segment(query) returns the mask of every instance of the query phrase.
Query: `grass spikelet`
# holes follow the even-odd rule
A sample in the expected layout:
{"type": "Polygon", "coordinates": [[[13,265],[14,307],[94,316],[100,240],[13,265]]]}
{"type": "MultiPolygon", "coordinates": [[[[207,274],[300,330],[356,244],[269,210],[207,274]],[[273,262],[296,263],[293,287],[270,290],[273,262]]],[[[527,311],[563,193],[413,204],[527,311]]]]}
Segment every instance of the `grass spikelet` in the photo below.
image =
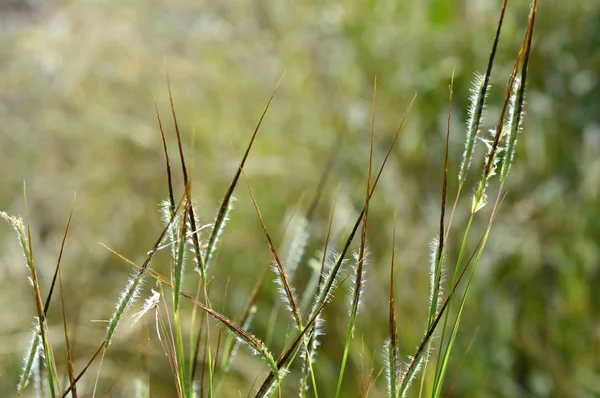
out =
{"type": "Polygon", "coordinates": [[[418,359],[414,357],[409,357],[409,362],[403,366],[403,373],[398,394],[402,397],[406,397],[408,391],[412,383],[421,370],[421,369],[428,359],[428,354],[420,355],[418,359]]]}
{"type": "Polygon", "coordinates": [[[36,396],[42,398],[46,397],[46,392],[43,388],[44,384],[43,385],[42,373],[45,354],[44,353],[44,348],[42,344],[42,339],[40,338],[36,347],[36,355],[35,360],[33,364],[32,371],[32,376],[33,380],[34,388],[36,392],[36,396]],[[42,359],[42,361],[39,360],[42,359]]]}
{"type": "Polygon", "coordinates": [[[344,269],[348,259],[341,259],[341,255],[333,251],[330,258],[326,259],[323,273],[323,277],[318,292],[317,298],[313,303],[309,317],[312,317],[317,311],[320,305],[326,298],[327,286],[330,286],[329,290],[333,290],[337,289],[338,285],[337,281],[340,271],[344,269]],[[334,276],[334,271],[338,270],[334,276]]]}
{"type": "Polygon", "coordinates": [[[22,249],[22,252],[25,258],[27,267],[31,270],[32,268],[31,259],[31,255],[28,243],[27,236],[26,232],[25,232],[23,220],[19,217],[14,216],[10,216],[5,212],[0,212],[0,217],[5,219],[15,230],[17,234],[18,239],[22,249]]]}
{"type": "Polygon", "coordinates": [[[289,250],[286,263],[287,272],[291,280],[292,280],[298,266],[302,259],[309,237],[309,223],[306,217],[301,216],[292,239],[289,250]]]}
{"type": "MultiPolygon", "coordinates": [[[[148,253],[147,257],[143,265],[139,267],[138,271],[131,276],[126,286],[121,293],[117,302],[115,310],[109,322],[107,329],[107,333],[103,345],[105,350],[109,347],[111,340],[122,317],[124,316],[134,300],[139,296],[139,289],[144,275],[151,262],[154,255],[158,249],[169,231],[172,228],[175,215],[172,216],[169,223],[165,226],[153,247],[148,253]]],[[[176,215],[182,203],[180,202],[174,213],[176,215]]]]}
{"type": "Polygon", "coordinates": [[[349,314],[351,316],[356,316],[360,307],[362,295],[363,294],[366,281],[365,277],[366,275],[366,266],[369,264],[367,259],[369,254],[368,249],[364,249],[364,257],[360,258],[358,253],[354,253],[355,263],[358,264],[362,262],[362,267],[356,267],[355,273],[351,275],[350,280],[351,284],[350,305],[351,306],[349,314]]]}
{"type": "MultiPolygon", "coordinates": [[[[299,326],[294,315],[294,305],[292,304],[292,300],[296,301],[295,294],[294,290],[289,286],[290,290],[289,294],[283,281],[284,277],[282,277],[276,260],[271,261],[271,269],[275,275],[274,281],[278,288],[279,295],[287,310],[292,316],[292,320],[296,321],[296,326],[299,326]]],[[[286,273],[285,278],[289,278],[286,273]]]]}
{"type": "Polygon", "coordinates": [[[40,350],[40,338],[39,323],[35,321],[31,332],[31,336],[28,348],[23,359],[23,364],[17,390],[19,397],[23,392],[24,388],[28,385],[33,369],[36,369],[38,366],[40,350]]]}
{"type": "Polygon", "coordinates": [[[500,154],[500,161],[502,165],[500,176],[501,185],[503,184],[510,170],[510,167],[513,161],[516,150],[517,135],[520,130],[520,111],[517,110],[517,98],[521,88],[520,79],[516,78],[514,83],[510,101],[507,120],[504,129],[506,135],[504,142],[505,143],[500,154]]]}
{"type": "Polygon", "coordinates": [[[111,342],[120,320],[126,315],[131,306],[139,296],[139,291],[143,283],[142,275],[145,273],[141,270],[132,275],[128,281],[126,286],[120,294],[114,312],[109,321],[106,334],[105,342],[104,344],[106,350],[111,342]]]}
{"type": "Polygon", "coordinates": [[[429,301],[432,315],[430,316],[429,325],[431,323],[437,314],[443,297],[441,287],[444,276],[444,270],[443,266],[444,258],[439,254],[440,242],[440,238],[435,237],[430,244],[430,292],[429,301]]]}
{"type": "Polygon", "coordinates": [[[230,196],[227,201],[227,205],[223,214],[218,214],[213,224],[213,228],[211,232],[207,246],[204,252],[205,260],[204,262],[208,265],[209,261],[213,256],[220,238],[228,221],[230,220],[230,214],[234,206],[236,199],[234,196],[230,196]]]}
{"type": "Polygon", "coordinates": [[[515,108],[516,95],[514,89],[518,79],[517,74],[522,61],[524,52],[530,52],[526,48],[529,31],[529,24],[520,50],[517,59],[514,64],[513,69],[508,81],[504,103],[495,129],[490,131],[493,138],[491,142],[486,142],[488,149],[486,154],[481,178],[478,189],[473,198],[472,205],[472,213],[476,212],[484,206],[486,201],[486,189],[490,180],[496,173],[496,168],[500,157],[499,152],[503,149],[500,145],[505,135],[505,127],[512,124],[512,117],[509,107],[515,108]]]}
{"type": "Polygon", "coordinates": [[[477,74],[471,90],[470,104],[468,114],[466,142],[458,178],[459,184],[459,193],[465,181],[467,171],[471,164],[473,152],[475,144],[475,138],[479,131],[479,126],[482,120],[489,83],[494,62],[497,48],[505,14],[507,0],[503,0],[501,12],[488,62],[486,73],[482,76],[477,74]]]}
{"type": "Polygon", "coordinates": [[[466,127],[466,132],[465,147],[462,160],[459,171],[459,178],[458,176],[459,185],[463,185],[466,174],[472,163],[473,153],[477,142],[476,137],[479,133],[479,125],[483,118],[487,93],[490,87],[486,82],[485,76],[476,72],[470,91],[471,94],[469,98],[470,104],[468,110],[468,117],[466,127]]]}
{"type": "Polygon", "coordinates": [[[308,259],[308,266],[311,271],[311,275],[309,280],[302,294],[300,302],[300,306],[301,312],[305,314],[310,308],[310,304],[313,299],[317,293],[319,286],[319,281],[322,276],[320,275],[321,263],[318,259],[313,257],[308,259]]]}

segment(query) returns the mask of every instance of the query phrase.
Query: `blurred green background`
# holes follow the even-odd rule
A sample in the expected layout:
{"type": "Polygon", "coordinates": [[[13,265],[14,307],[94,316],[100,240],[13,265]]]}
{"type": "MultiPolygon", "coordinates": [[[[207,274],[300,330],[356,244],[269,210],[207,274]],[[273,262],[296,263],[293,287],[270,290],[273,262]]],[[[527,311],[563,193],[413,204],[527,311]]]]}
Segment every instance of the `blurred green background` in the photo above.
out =
{"type": "MultiPolygon", "coordinates": [[[[3,0],[0,4],[0,210],[24,215],[22,184],[26,180],[33,244],[43,291],[48,290],[74,191],[78,195],[62,268],[76,370],[82,368],[104,336],[105,324],[91,321],[109,318],[115,302],[132,269],[97,243],[102,242],[140,263],[162,229],[157,205],[167,194],[162,146],[152,96],[161,110],[172,155],[176,159],[175,135],[169,113],[164,68],[167,64],[188,159],[193,156],[193,189],[202,223],[211,222],[250,135],[278,79],[286,71],[279,91],[266,117],[245,169],[270,232],[283,251],[297,215],[306,211],[333,148],[339,150],[312,227],[309,245],[298,279],[300,292],[310,272],[306,261],[322,249],[328,216],[339,185],[335,238],[344,240],[364,197],[374,77],[378,87],[375,157],[378,166],[413,95],[418,97],[372,202],[369,234],[371,254],[366,289],[344,383],[344,397],[357,396],[373,362],[375,376],[382,367],[382,348],[386,333],[393,212],[397,212],[397,314],[402,357],[413,354],[425,328],[428,298],[429,244],[437,231],[449,79],[456,72],[450,155],[450,197],[454,199],[457,172],[462,152],[469,90],[474,72],[484,72],[499,13],[499,0],[353,1],[225,0],[216,2],[184,0],[80,1],[3,0]]],[[[459,397],[591,397],[600,395],[600,85],[600,2],[595,0],[549,1],[540,2],[529,77],[526,116],[504,203],[494,227],[467,304],[447,380],[448,395],[459,397]]],[[[238,200],[220,246],[218,262],[211,267],[213,307],[221,308],[225,285],[230,281],[224,313],[236,320],[271,255],[243,183],[235,192],[238,200]]],[[[0,396],[13,395],[35,310],[24,264],[13,230],[5,223],[0,228],[0,396]]],[[[151,335],[153,396],[175,396],[172,377],[149,316],[133,327],[127,318],[106,356],[98,390],[104,395],[132,397],[136,377],[145,377],[146,338],[151,335]]],[[[347,289],[343,289],[326,311],[325,336],[315,367],[322,397],[333,396],[347,325],[347,289]]],[[[524,32],[529,6],[527,0],[509,4],[494,72],[485,130],[495,122],[508,75],[524,32]]],[[[242,347],[225,385],[224,396],[245,395],[266,366],[242,347]]],[[[481,144],[456,217],[447,262],[454,265],[482,155],[481,144]]],[[[260,297],[252,332],[264,339],[276,289],[270,280],[260,297]]],[[[65,357],[58,295],[49,314],[56,356],[65,357]]],[[[290,317],[281,312],[271,347],[277,354],[283,347],[290,317]]],[[[298,381],[293,374],[283,383],[283,397],[296,395],[298,381]]],[[[386,396],[383,374],[370,392],[372,397],[386,396]]],[[[90,394],[95,372],[95,365],[79,387],[90,394]]],[[[156,258],[153,267],[168,275],[166,256],[156,258]]],[[[484,228],[489,207],[476,219],[476,232],[484,228]]],[[[196,276],[188,273],[186,290],[195,291],[196,276]]]]}

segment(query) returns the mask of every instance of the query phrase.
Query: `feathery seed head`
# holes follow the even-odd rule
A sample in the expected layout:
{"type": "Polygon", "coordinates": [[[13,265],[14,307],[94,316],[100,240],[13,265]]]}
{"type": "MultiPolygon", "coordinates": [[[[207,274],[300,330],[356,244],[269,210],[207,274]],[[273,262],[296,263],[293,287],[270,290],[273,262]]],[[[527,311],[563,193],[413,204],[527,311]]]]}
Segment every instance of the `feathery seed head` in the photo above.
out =
{"type": "Polygon", "coordinates": [[[476,141],[475,137],[479,134],[479,126],[484,114],[485,102],[490,85],[485,88],[485,76],[478,73],[476,73],[473,83],[470,89],[470,103],[468,113],[465,147],[458,177],[459,185],[462,185],[465,179],[467,171],[471,165],[472,161],[473,153],[475,147],[476,141]]]}

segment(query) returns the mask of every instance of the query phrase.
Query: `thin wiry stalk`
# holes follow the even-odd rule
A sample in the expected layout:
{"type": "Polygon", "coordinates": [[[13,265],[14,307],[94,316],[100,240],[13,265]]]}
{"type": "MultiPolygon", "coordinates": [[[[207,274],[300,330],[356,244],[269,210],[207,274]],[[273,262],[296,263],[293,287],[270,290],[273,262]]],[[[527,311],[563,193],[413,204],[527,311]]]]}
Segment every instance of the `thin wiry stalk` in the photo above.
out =
{"type": "MultiPolygon", "coordinates": [[[[328,247],[335,208],[339,191],[339,187],[336,195],[326,237],[325,247],[322,256],[322,260],[319,267],[314,259],[309,260],[309,266],[312,270],[311,277],[302,295],[301,299],[300,308],[303,313],[309,310],[314,297],[319,294],[319,290],[321,286],[326,258],[329,253],[328,247]]],[[[313,330],[308,332],[311,337],[305,342],[305,346],[301,353],[302,360],[303,358],[300,382],[300,397],[304,397],[308,389],[308,378],[310,373],[313,389],[317,395],[316,381],[312,370],[312,366],[316,357],[316,351],[319,344],[318,336],[322,334],[321,329],[324,320],[318,316],[313,330]]],[[[306,228],[307,230],[314,217],[319,201],[332,168],[338,151],[341,145],[334,145],[318,184],[313,198],[306,214],[306,228]]],[[[337,140],[337,144],[339,144],[339,134],[337,140]]]]}
{"type": "MultiPolygon", "coordinates": [[[[283,265],[280,260],[274,245],[265,224],[261,213],[257,203],[254,197],[245,173],[242,169],[242,174],[248,190],[251,200],[253,203],[257,214],[266,237],[274,260],[274,265],[273,267],[278,277],[277,282],[282,286],[282,297],[294,319],[296,328],[300,331],[304,328],[297,302],[294,293],[294,291],[290,284],[289,279],[285,272],[283,265]]],[[[308,342],[303,339],[304,348],[308,351],[308,342]]],[[[316,383],[313,377],[313,386],[316,395],[316,383]]],[[[280,377],[284,377],[286,373],[282,371],[280,377]]],[[[312,366],[309,360],[309,366],[312,366]]]]}
{"type": "Polygon", "coordinates": [[[283,78],[283,74],[276,85],[267,104],[264,109],[255,128],[234,176],[225,194],[215,220],[213,228],[206,249],[205,262],[208,263],[213,253],[217,240],[222,231],[224,221],[225,221],[233,192],[239,180],[242,171],[258,132],[265,116],[271,104],[283,78]]]}
{"type": "Polygon", "coordinates": [[[72,391],[72,389],[74,386],[81,378],[87,371],[91,365],[102,351],[103,351],[104,345],[104,340],[98,347],[94,354],[90,359],[86,365],[71,384],[63,393],[61,398],[66,398],[68,394],[72,391]]]}
{"type": "Polygon", "coordinates": [[[375,76],[374,85],[371,127],[368,172],[365,197],[364,211],[364,215],[362,223],[361,239],[357,261],[356,271],[348,327],[345,344],[335,397],[339,397],[350,344],[354,331],[357,313],[359,308],[361,295],[364,288],[365,261],[366,253],[368,221],[372,171],[375,125],[375,116],[377,93],[377,80],[375,76]]]}
{"type": "Polygon", "coordinates": [[[319,397],[316,386],[316,381],[313,366],[316,359],[317,350],[320,344],[319,336],[323,334],[322,330],[324,322],[324,320],[321,315],[318,315],[311,330],[307,332],[307,338],[305,338],[305,345],[301,352],[302,364],[299,397],[305,397],[309,387],[309,375],[312,384],[315,397],[319,397]]]}
{"type": "MultiPolygon", "coordinates": [[[[341,252],[332,268],[328,278],[324,278],[324,287],[322,292],[318,296],[315,306],[319,307],[322,302],[318,301],[329,295],[335,282],[338,273],[344,261],[345,256],[352,242],[365,213],[365,207],[363,207],[343,247],[341,252]]],[[[379,180],[396,141],[402,129],[407,116],[413,106],[416,96],[411,101],[403,118],[393,137],[392,141],[389,146],[388,150],[380,167],[369,194],[369,201],[376,188],[379,180]]]]}
{"type": "MultiPolygon", "coordinates": [[[[177,139],[179,152],[182,168],[182,172],[185,191],[185,196],[189,204],[188,209],[188,221],[192,232],[197,231],[197,218],[192,204],[191,189],[191,181],[188,176],[180,132],[177,120],[168,71],[166,74],[169,97],[171,108],[177,139]]],[[[209,296],[207,290],[207,269],[205,261],[203,260],[200,242],[197,233],[192,233],[192,250],[195,254],[194,259],[201,277],[199,282],[199,286],[201,285],[204,296],[205,303],[210,306],[209,296]]],[[[214,369],[209,365],[209,398],[213,397],[213,385],[214,369]]],[[[208,354],[208,362],[203,362],[212,364],[212,353],[209,343],[207,348],[208,354]]],[[[207,341],[210,341],[210,330],[207,328],[207,341]]],[[[196,356],[192,360],[197,361],[196,356]]],[[[208,322],[208,318],[205,320],[208,322]]]]}
{"type": "Polygon", "coordinates": [[[384,363],[388,384],[388,392],[390,398],[396,398],[398,391],[398,382],[400,374],[400,366],[397,336],[397,328],[395,310],[395,295],[394,291],[395,283],[394,273],[395,257],[396,223],[396,214],[394,220],[392,239],[392,250],[390,272],[389,317],[389,335],[385,345],[386,356],[385,357],[384,363]]]}
{"type": "Polygon", "coordinates": [[[159,291],[165,310],[165,314],[167,321],[167,327],[162,327],[163,335],[168,337],[163,345],[166,356],[168,357],[171,368],[172,375],[174,376],[178,397],[184,397],[186,394],[186,390],[185,386],[182,382],[181,365],[179,360],[180,358],[177,353],[178,348],[176,339],[173,332],[173,323],[171,320],[170,312],[167,306],[162,285],[159,285],[159,291]]]}
{"type": "Polygon", "coordinates": [[[317,286],[317,296],[319,295],[323,287],[324,278],[325,274],[326,263],[328,262],[328,259],[333,252],[333,250],[329,250],[332,227],[336,209],[337,203],[339,196],[340,184],[338,186],[332,207],[331,214],[329,220],[327,233],[323,252],[322,256],[321,265],[319,273],[319,280],[317,286]]]}
{"type": "MultiPolygon", "coordinates": [[[[186,256],[186,242],[187,230],[186,230],[188,223],[182,221],[179,227],[179,244],[174,260],[175,262],[174,279],[175,292],[181,290],[183,282],[185,266],[186,256]]],[[[176,314],[179,310],[180,302],[180,298],[178,294],[173,294],[173,310],[176,314]]],[[[191,205],[190,203],[186,203],[186,207],[191,205]]],[[[175,245],[172,246],[175,248],[175,245]]]]}
{"type": "MultiPolygon", "coordinates": [[[[219,330],[218,337],[217,336],[216,354],[214,359],[213,368],[213,369],[217,370],[217,365],[219,361],[220,346],[221,342],[222,334],[222,330],[219,330]]],[[[225,306],[227,298],[228,289],[229,289],[230,278],[228,277],[226,282],[225,291],[223,295],[221,310],[221,314],[225,312],[225,306]]],[[[242,323],[241,325],[244,330],[249,330],[249,325],[247,326],[242,323]]]]}
{"type": "MultiPolygon", "coordinates": [[[[293,340],[279,357],[277,361],[277,368],[280,370],[288,367],[299,347],[300,342],[305,339],[305,335],[313,329],[313,326],[324,307],[329,302],[330,302],[339,287],[341,287],[348,277],[347,275],[340,283],[339,286],[335,287],[315,311],[302,330],[301,329],[293,340]]],[[[273,393],[276,389],[283,376],[273,371],[271,371],[265,379],[254,398],[260,398],[273,393]]]]}
{"type": "MultiPolygon", "coordinates": [[[[173,316],[175,340],[175,353],[178,370],[177,373],[184,398],[190,395],[190,386],[191,382],[186,376],[185,359],[181,327],[180,312],[180,295],[176,293],[182,288],[185,264],[186,250],[186,228],[188,224],[183,219],[179,229],[179,245],[175,262],[176,266],[174,272],[173,307],[173,316]]],[[[186,203],[186,207],[191,205],[191,203],[186,203]]],[[[184,213],[188,210],[184,208],[184,213]]]]}
{"type": "MultiPolygon", "coordinates": [[[[334,163],[339,146],[334,146],[331,152],[326,165],[323,170],[311,201],[305,214],[301,219],[292,238],[289,252],[285,263],[288,277],[292,281],[298,265],[301,262],[305,248],[308,242],[310,226],[314,218],[319,202],[321,198],[330,173],[334,163]]],[[[268,325],[266,341],[269,344],[273,336],[278,315],[281,301],[277,301],[271,310],[268,325]]],[[[314,297],[314,290],[310,291],[314,284],[313,279],[309,282],[311,286],[307,287],[304,291],[301,298],[300,309],[302,311],[310,307],[310,302],[314,297]]],[[[287,232],[288,223],[285,229],[287,232]]]]}
{"type": "Polygon", "coordinates": [[[287,303],[290,311],[296,323],[298,330],[302,330],[302,321],[295,296],[292,288],[289,282],[289,279],[285,272],[283,265],[278,255],[269,233],[263,220],[261,212],[255,199],[244,171],[242,169],[242,173],[252,202],[254,206],[263,230],[267,239],[274,261],[274,268],[276,271],[284,293],[283,298],[287,303]]]}
{"type": "MultiPolygon", "coordinates": [[[[266,268],[261,277],[257,282],[249,298],[240,318],[240,324],[249,326],[251,319],[256,311],[256,303],[258,296],[262,290],[263,287],[270,270],[270,266],[266,268]]],[[[230,366],[231,362],[233,358],[229,357],[234,355],[233,350],[229,350],[232,352],[229,354],[225,354],[223,357],[224,365],[227,370],[230,366]]],[[[248,329],[244,325],[244,329],[248,329]]]]}
{"type": "MultiPolygon", "coordinates": [[[[215,247],[222,232],[233,204],[234,199],[232,195],[237,184],[242,171],[263,120],[272,102],[282,80],[284,76],[281,76],[269,100],[262,113],[251,137],[241,161],[227,190],[221,203],[221,205],[214,222],[212,231],[209,237],[205,253],[204,264],[205,268],[214,254],[215,247]]],[[[196,347],[193,362],[195,364],[197,360],[198,347],[196,347]]],[[[202,260],[198,245],[196,245],[198,260],[202,260]]],[[[211,389],[210,393],[212,394],[212,374],[211,377],[211,389]]],[[[206,286],[206,280],[203,275],[203,282],[206,286]]],[[[208,298],[205,293],[205,300],[208,304],[208,298]]],[[[194,372],[191,373],[193,378],[194,372]]]]}
{"type": "Polygon", "coordinates": [[[41,332],[41,344],[42,344],[48,384],[50,391],[50,396],[53,398],[56,396],[55,385],[55,380],[58,387],[58,379],[55,379],[56,367],[53,354],[51,350],[51,345],[48,339],[47,332],[46,316],[43,310],[41,295],[33,253],[31,239],[31,230],[29,222],[29,217],[28,206],[26,196],[26,189],[24,184],[24,196],[26,212],[27,233],[26,240],[28,250],[27,253],[29,257],[28,262],[31,273],[31,279],[35,295],[35,300],[41,332]]]}
{"type": "MultiPolygon", "coordinates": [[[[310,308],[310,301],[319,296],[323,290],[324,275],[332,270],[333,263],[331,258],[333,253],[329,248],[329,244],[335,211],[339,194],[339,186],[338,186],[331,213],[320,266],[315,266],[312,277],[303,295],[301,306],[302,309],[306,308],[306,312],[310,310],[308,317],[310,318],[316,310],[316,307],[310,308]],[[327,268],[326,264],[332,265],[327,268]]],[[[304,397],[308,389],[308,383],[309,371],[314,382],[314,375],[311,370],[311,364],[315,362],[316,353],[319,343],[318,337],[321,333],[321,328],[324,321],[321,317],[317,317],[313,329],[307,333],[311,336],[308,342],[307,347],[302,353],[303,357],[300,387],[300,397],[304,397]]],[[[321,301],[318,299],[313,302],[321,301]]]]}
{"type": "MultiPolygon", "coordinates": [[[[467,282],[466,283],[466,287],[462,297],[458,312],[455,319],[449,338],[448,342],[443,352],[441,363],[438,363],[439,371],[436,372],[432,395],[434,397],[439,397],[447,368],[449,358],[457,333],[462,313],[470,285],[475,271],[478,265],[489,236],[489,234],[499,206],[500,191],[487,227],[482,236],[469,261],[470,263],[473,258],[473,254],[478,253],[471,269],[471,273],[467,282]]],[[[455,289],[453,289],[448,298],[450,300],[452,299],[455,289]]],[[[467,263],[463,270],[462,276],[468,267],[469,263],[467,263]]]]}
{"type": "MultiPolygon", "coordinates": [[[[239,340],[236,340],[230,350],[230,352],[227,358],[223,358],[225,363],[225,371],[229,370],[232,362],[237,354],[240,344],[239,340]]],[[[249,330],[257,310],[257,306],[252,306],[247,316],[242,324],[242,328],[245,330],[249,330]]]]}
{"type": "MultiPolygon", "coordinates": [[[[171,111],[176,133],[180,158],[181,162],[183,179],[185,190],[185,194],[188,203],[192,204],[191,195],[191,182],[188,175],[179,127],[176,114],[172,93],[169,74],[166,70],[166,75],[171,111]]],[[[202,258],[201,250],[199,240],[197,234],[192,234],[193,248],[196,255],[195,259],[203,284],[206,284],[206,271],[204,262],[202,258]]],[[[196,217],[193,206],[191,204],[188,208],[188,218],[191,231],[196,231],[196,217]]]]}
{"type": "MultiPolygon", "coordinates": [[[[427,328],[429,328],[438,312],[442,298],[442,291],[441,287],[443,280],[444,269],[443,265],[445,248],[444,243],[446,202],[447,196],[448,165],[449,153],[449,143],[451,120],[451,115],[453,100],[454,78],[453,72],[449,88],[449,103],[447,117],[447,124],[445,146],[445,152],[442,181],[439,229],[438,236],[433,241],[431,245],[430,276],[430,302],[427,328]]],[[[420,383],[419,394],[421,398],[424,389],[427,366],[425,361],[420,383]]],[[[427,348],[427,358],[431,349],[431,343],[427,348]]]]}
{"type": "Polygon", "coordinates": [[[171,165],[165,136],[163,127],[159,111],[158,106],[155,99],[155,108],[163,145],[165,157],[167,175],[167,179],[169,194],[169,200],[171,214],[175,212],[175,203],[172,179],[171,165]]]}
{"type": "Polygon", "coordinates": [[[61,277],[60,266],[62,256],[72,217],[73,211],[73,207],[71,209],[62,241],[56,268],[58,275],[61,304],[63,323],[63,327],[65,339],[65,343],[67,358],[67,369],[70,383],[73,387],[71,396],[74,398],[78,397],[75,381],[74,369],[72,360],[71,345],[69,339],[66,315],[64,299],[62,279],[61,277]]]}
{"type": "MultiPolygon", "coordinates": [[[[249,330],[252,321],[257,310],[256,301],[260,292],[261,292],[267,277],[270,271],[270,264],[264,271],[261,277],[256,283],[244,309],[238,323],[241,325],[244,330],[249,330]]],[[[217,385],[216,395],[220,397],[220,392],[225,373],[229,371],[232,362],[239,348],[240,343],[237,340],[233,341],[233,336],[228,333],[220,367],[221,374],[222,376],[217,385]]]]}

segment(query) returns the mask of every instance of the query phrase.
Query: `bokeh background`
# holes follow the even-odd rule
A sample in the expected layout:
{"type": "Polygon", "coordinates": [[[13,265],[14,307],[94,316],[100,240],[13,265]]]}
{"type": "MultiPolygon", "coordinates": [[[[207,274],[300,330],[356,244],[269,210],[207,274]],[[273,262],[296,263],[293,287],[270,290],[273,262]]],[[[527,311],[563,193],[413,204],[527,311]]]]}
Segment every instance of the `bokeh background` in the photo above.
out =
{"type": "MultiPolygon", "coordinates": [[[[67,311],[74,345],[75,369],[81,369],[103,337],[106,320],[132,269],[97,243],[104,243],[135,261],[141,261],[162,229],[157,204],[167,196],[164,162],[153,97],[161,110],[173,158],[176,148],[164,73],[167,65],[188,159],[193,157],[193,189],[202,222],[211,222],[250,135],[278,79],[286,73],[245,168],[268,227],[283,253],[298,215],[306,211],[331,152],[338,153],[311,228],[311,239],[297,279],[299,292],[309,275],[308,261],[322,249],[328,216],[339,185],[339,197],[334,229],[339,245],[361,206],[366,178],[373,82],[377,75],[376,164],[380,161],[413,95],[418,97],[372,202],[369,234],[371,254],[364,299],[346,373],[343,396],[357,397],[373,363],[375,376],[382,367],[382,347],[387,331],[387,296],[393,213],[397,212],[397,313],[403,359],[413,353],[423,334],[427,313],[429,244],[437,230],[449,81],[454,70],[455,86],[450,153],[450,198],[454,197],[464,135],[469,89],[474,73],[484,71],[501,3],[492,0],[250,1],[133,0],[129,1],[1,0],[0,9],[0,210],[25,215],[22,184],[26,182],[34,251],[44,292],[48,289],[74,192],[76,197],[72,227],[62,265],[67,311]]],[[[540,2],[528,86],[526,116],[505,198],[469,297],[447,379],[447,394],[458,397],[589,397],[600,395],[600,106],[600,3],[592,0],[550,1],[540,2]]],[[[215,308],[221,308],[225,286],[229,284],[224,313],[236,320],[271,256],[246,189],[242,183],[236,191],[237,202],[212,269],[211,295],[215,308]]],[[[13,395],[35,310],[23,260],[12,229],[5,223],[0,228],[0,396],[13,395]]],[[[106,356],[98,391],[111,396],[132,396],[136,378],[145,377],[146,339],[150,335],[153,396],[175,396],[172,377],[150,318],[133,326],[127,318],[106,356]]],[[[325,336],[316,367],[322,397],[333,396],[347,325],[347,290],[342,290],[326,313],[325,336]]],[[[524,32],[529,6],[527,0],[510,3],[493,74],[486,130],[494,123],[507,77],[524,32]]],[[[225,385],[223,396],[245,395],[266,366],[242,347],[225,385]]],[[[481,147],[456,216],[447,263],[454,264],[482,154],[481,147]]],[[[270,280],[259,298],[253,333],[265,339],[272,304],[280,300],[270,280]]],[[[59,302],[56,297],[49,316],[57,356],[64,352],[59,302]]],[[[269,347],[280,353],[291,323],[282,312],[269,347]]],[[[283,382],[283,396],[294,396],[298,388],[295,376],[283,382]]],[[[370,392],[373,397],[386,396],[383,374],[370,392]]],[[[79,389],[90,393],[96,367],[92,368],[79,389]]],[[[167,275],[168,258],[159,256],[152,266],[167,275]]],[[[478,216],[474,230],[481,232],[490,208],[478,216]]],[[[185,289],[193,292],[197,279],[190,271],[185,289]]]]}

